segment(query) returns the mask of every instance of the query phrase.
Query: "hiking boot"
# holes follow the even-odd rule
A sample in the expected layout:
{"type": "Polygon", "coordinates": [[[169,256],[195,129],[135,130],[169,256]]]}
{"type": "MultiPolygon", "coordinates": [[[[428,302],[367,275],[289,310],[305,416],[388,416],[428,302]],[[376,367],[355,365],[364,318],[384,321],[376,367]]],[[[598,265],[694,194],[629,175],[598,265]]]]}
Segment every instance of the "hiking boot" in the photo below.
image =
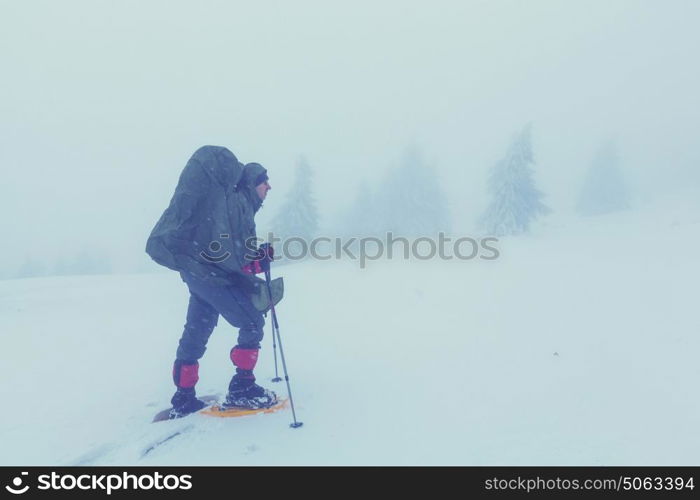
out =
{"type": "Polygon", "coordinates": [[[260,386],[255,383],[255,379],[244,378],[237,374],[231,381],[226,399],[222,406],[226,408],[240,408],[253,409],[268,408],[277,403],[277,397],[275,393],[260,386]]]}
{"type": "Polygon", "coordinates": [[[233,391],[228,393],[226,400],[222,406],[226,408],[236,408],[255,409],[268,408],[277,404],[277,397],[275,393],[256,384],[253,384],[247,388],[237,391],[233,391]]]}
{"type": "Polygon", "coordinates": [[[180,418],[198,411],[208,405],[195,397],[195,389],[193,388],[178,388],[171,400],[173,407],[170,411],[169,416],[170,419],[180,418]]]}

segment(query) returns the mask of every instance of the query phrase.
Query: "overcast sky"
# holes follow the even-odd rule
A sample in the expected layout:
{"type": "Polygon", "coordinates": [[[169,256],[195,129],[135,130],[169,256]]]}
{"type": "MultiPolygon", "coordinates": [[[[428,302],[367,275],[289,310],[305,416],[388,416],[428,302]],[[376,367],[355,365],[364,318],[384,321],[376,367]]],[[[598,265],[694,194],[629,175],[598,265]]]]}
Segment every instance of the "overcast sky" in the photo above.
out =
{"type": "Polygon", "coordinates": [[[0,1],[0,139],[2,260],[0,275],[16,268],[27,253],[51,261],[84,248],[106,251],[120,261],[139,262],[148,233],[167,204],[181,170],[191,153],[204,143],[228,146],[243,162],[258,161],[268,168],[273,189],[261,214],[262,226],[281,204],[298,156],[303,153],[316,171],[315,190],[325,227],[333,224],[333,215],[352,199],[357,184],[364,178],[379,187],[386,170],[397,163],[408,145],[418,145],[437,170],[448,197],[457,230],[467,230],[484,207],[487,170],[502,155],[513,133],[532,121],[538,182],[553,210],[568,211],[598,145],[611,138],[616,139],[623,170],[639,199],[700,181],[700,136],[699,1],[510,1],[398,2],[74,1],[0,1]]]}

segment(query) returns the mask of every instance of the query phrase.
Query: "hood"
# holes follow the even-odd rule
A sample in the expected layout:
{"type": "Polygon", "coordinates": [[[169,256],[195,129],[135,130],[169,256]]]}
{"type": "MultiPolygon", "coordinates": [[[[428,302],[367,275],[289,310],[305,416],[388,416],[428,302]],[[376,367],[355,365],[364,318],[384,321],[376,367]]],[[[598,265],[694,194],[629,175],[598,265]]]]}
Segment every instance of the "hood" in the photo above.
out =
{"type": "Polygon", "coordinates": [[[262,174],[266,174],[267,170],[258,163],[247,163],[244,168],[239,188],[239,190],[247,197],[254,207],[256,213],[262,205],[262,201],[256,191],[255,179],[262,174]]]}

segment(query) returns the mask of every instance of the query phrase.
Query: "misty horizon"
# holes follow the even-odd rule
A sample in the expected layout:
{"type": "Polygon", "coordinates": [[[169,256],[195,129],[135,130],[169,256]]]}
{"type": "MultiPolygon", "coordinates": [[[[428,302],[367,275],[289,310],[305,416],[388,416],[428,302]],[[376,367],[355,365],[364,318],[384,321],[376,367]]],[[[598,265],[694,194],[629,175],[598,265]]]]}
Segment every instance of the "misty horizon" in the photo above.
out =
{"type": "Polygon", "coordinates": [[[490,169],[503,157],[515,133],[532,122],[536,182],[554,213],[573,213],[588,168],[603,143],[615,141],[620,169],[629,188],[632,208],[682,189],[700,187],[700,154],[694,144],[700,126],[700,73],[693,63],[700,39],[694,26],[700,8],[695,2],[675,1],[661,5],[635,1],[574,3],[560,2],[471,1],[430,4],[395,2],[355,4],[341,7],[318,2],[241,5],[222,2],[182,3],[37,2],[2,5],[0,36],[3,67],[0,162],[3,174],[2,226],[5,242],[0,277],[14,277],[28,257],[53,268],[60,259],[70,262],[85,252],[104,254],[114,272],[141,270],[149,263],[143,249],[148,234],[169,201],[181,171],[191,154],[204,143],[228,147],[242,162],[259,162],[268,169],[272,188],[257,222],[261,234],[284,202],[299,157],[305,156],[313,171],[313,188],[323,230],[332,231],[364,182],[381,193],[393,187],[382,184],[409,148],[417,148],[435,171],[457,232],[469,233],[488,203],[487,182],[490,169]]]}

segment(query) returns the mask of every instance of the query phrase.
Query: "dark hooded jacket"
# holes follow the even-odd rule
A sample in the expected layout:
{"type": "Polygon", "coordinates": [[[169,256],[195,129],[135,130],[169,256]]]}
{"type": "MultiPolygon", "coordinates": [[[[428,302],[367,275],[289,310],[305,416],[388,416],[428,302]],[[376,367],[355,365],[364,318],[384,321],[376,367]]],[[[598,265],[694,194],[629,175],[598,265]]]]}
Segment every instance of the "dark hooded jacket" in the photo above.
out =
{"type": "Polygon", "coordinates": [[[153,260],[160,264],[194,278],[218,285],[237,285],[252,293],[255,289],[258,278],[243,273],[241,269],[253,258],[256,234],[254,216],[263,203],[255,191],[254,179],[267,172],[260,164],[242,165],[230,150],[216,146],[204,146],[196,151],[185,166],[169,205],[152,231],[146,246],[146,251],[153,260]]]}

